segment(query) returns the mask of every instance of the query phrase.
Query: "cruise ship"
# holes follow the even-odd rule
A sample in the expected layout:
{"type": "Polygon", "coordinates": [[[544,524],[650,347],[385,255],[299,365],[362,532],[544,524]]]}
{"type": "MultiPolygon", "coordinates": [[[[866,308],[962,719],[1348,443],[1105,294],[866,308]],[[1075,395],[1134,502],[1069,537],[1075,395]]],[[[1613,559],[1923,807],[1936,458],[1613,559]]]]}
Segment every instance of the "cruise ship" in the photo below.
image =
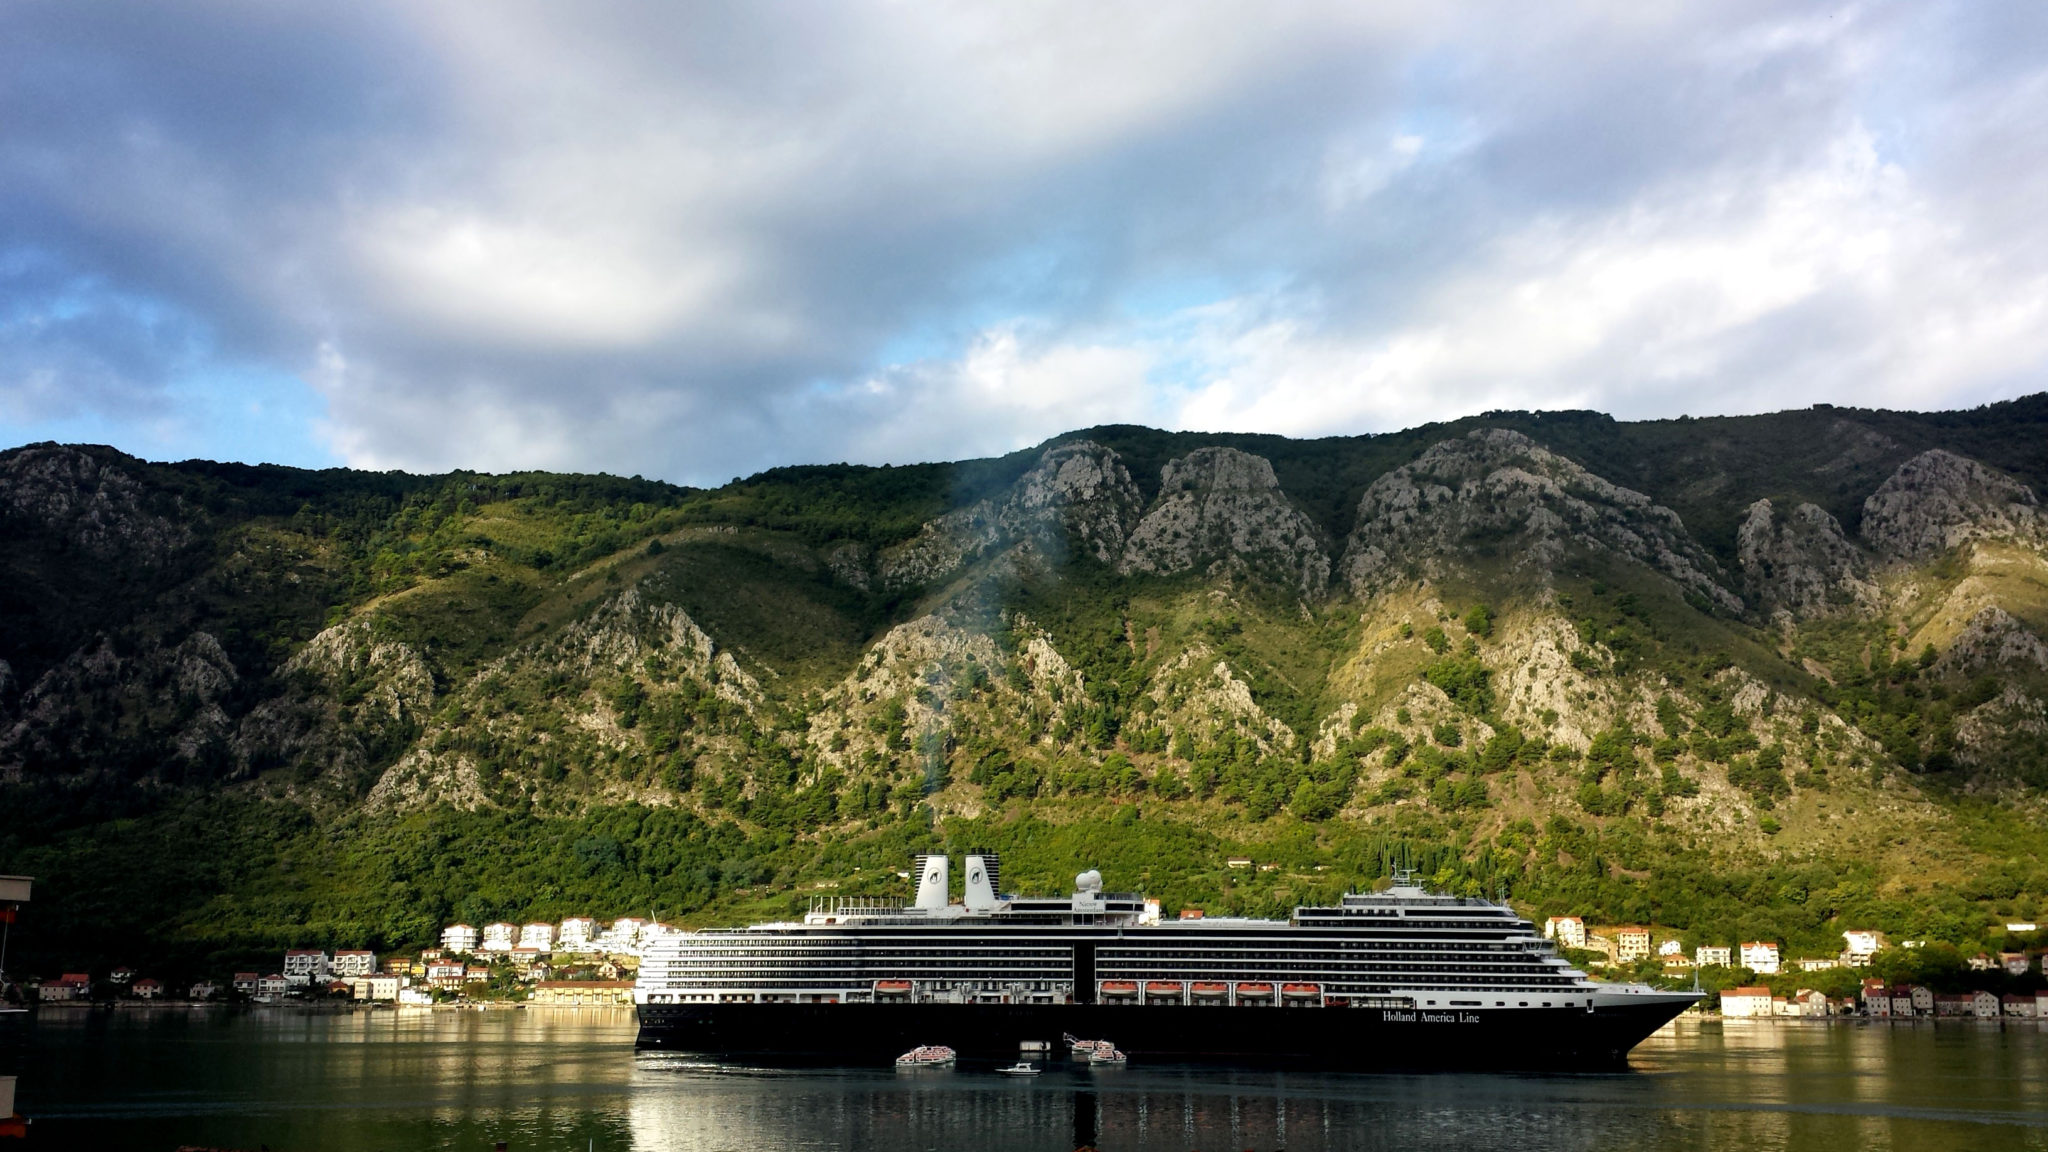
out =
{"type": "Polygon", "coordinates": [[[737,1057],[881,1064],[918,1045],[948,1045],[967,1058],[1011,1058],[1023,1043],[1073,1036],[1109,1038],[1135,1061],[1305,1062],[1324,1067],[1516,1067],[1550,1069],[1614,1066],[1637,1044],[1697,1000],[1700,994],[1590,981],[1505,904],[1429,892],[1401,874],[1387,891],[1345,895],[1335,906],[1299,906],[1288,920],[1193,915],[1162,923],[1157,905],[1136,894],[1104,892],[1099,872],[1082,872],[1071,895],[1050,898],[999,894],[999,860],[987,854],[966,856],[963,900],[951,900],[946,856],[919,856],[917,897],[910,905],[821,898],[801,921],[667,934],[645,945],[635,993],[641,1046],[737,1057]]]}

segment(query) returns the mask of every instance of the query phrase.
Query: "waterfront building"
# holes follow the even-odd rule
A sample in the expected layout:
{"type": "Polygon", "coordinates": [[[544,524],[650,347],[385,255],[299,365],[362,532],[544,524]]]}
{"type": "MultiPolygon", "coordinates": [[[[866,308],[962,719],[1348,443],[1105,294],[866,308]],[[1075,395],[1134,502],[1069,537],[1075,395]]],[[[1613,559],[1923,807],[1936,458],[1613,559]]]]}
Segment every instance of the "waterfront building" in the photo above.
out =
{"type": "Polygon", "coordinates": [[[375,974],[353,977],[346,981],[355,1000],[382,1002],[395,1001],[402,986],[401,978],[393,975],[375,974]]]}
{"type": "Polygon", "coordinates": [[[1586,933],[1583,918],[1572,916],[1554,916],[1547,919],[1545,925],[1545,936],[1563,947],[1582,950],[1586,948],[1586,933]]]}
{"type": "Polygon", "coordinates": [[[462,960],[442,959],[429,963],[426,970],[426,979],[429,985],[435,988],[450,989],[459,989],[464,985],[466,968],[462,960]]]}
{"type": "Polygon", "coordinates": [[[256,994],[258,998],[272,999],[284,996],[292,985],[282,973],[275,973],[258,978],[256,994]]]}
{"type": "Polygon", "coordinates": [[[2001,1002],[1997,994],[1982,989],[1970,994],[1971,1008],[1971,1015],[1981,1019],[1990,1018],[1998,1018],[2001,1014],[2001,1002]]]}
{"type": "Polygon", "coordinates": [[[2031,994],[2026,995],[2008,994],[2000,998],[2001,1012],[2003,1016],[2015,1018],[2036,1018],[2036,996],[2031,994]]]}
{"type": "Polygon", "coordinates": [[[189,998],[195,1001],[206,1001],[218,998],[221,990],[218,985],[210,981],[203,981],[191,985],[188,991],[189,998]]]}
{"type": "Polygon", "coordinates": [[[634,981],[547,980],[537,983],[529,998],[529,1003],[540,1005],[567,1006],[604,1006],[631,1005],[634,981]]]}
{"type": "Polygon", "coordinates": [[[1969,1016],[1973,1014],[1974,996],[1967,994],[1936,994],[1934,998],[1935,1013],[1937,1017],[1948,1018],[1969,1016]]]}
{"type": "Polygon", "coordinates": [[[1740,945],[1740,966],[1751,970],[1761,975],[1777,975],[1780,970],[1780,956],[1778,944],[1771,942],[1745,942],[1740,945]]]}
{"type": "Polygon", "coordinates": [[[153,978],[143,978],[132,982],[131,991],[136,998],[147,1000],[154,1000],[162,997],[164,990],[162,982],[153,978]]]}
{"type": "Polygon", "coordinates": [[[235,972],[232,979],[232,987],[238,993],[245,995],[253,995],[258,991],[259,974],[255,972],[235,972]]]}
{"type": "Polygon", "coordinates": [[[459,955],[476,951],[480,942],[480,936],[477,929],[466,924],[455,924],[444,929],[441,936],[442,946],[447,952],[459,955]]]}
{"type": "Polygon", "coordinates": [[[1723,991],[1720,995],[1720,1008],[1723,1016],[1734,1018],[1749,1018],[1770,1016],[1774,1014],[1773,996],[1767,986],[1742,986],[1723,991]]]}
{"type": "Polygon", "coordinates": [[[332,974],[339,977],[364,976],[374,973],[377,967],[375,952],[368,950],[340,950],[335,953],[331,968],[332,974]]]}

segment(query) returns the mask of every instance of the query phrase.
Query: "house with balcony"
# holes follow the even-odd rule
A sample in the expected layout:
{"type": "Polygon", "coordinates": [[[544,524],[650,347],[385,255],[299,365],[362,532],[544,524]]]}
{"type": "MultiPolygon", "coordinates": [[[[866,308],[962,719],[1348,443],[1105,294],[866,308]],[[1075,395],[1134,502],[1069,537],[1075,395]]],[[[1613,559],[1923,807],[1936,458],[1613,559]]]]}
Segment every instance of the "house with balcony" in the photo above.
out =
{"type": "Polygon", "coordinates": [[[1733,948],[1726,946],[1713,946],[1701,945],[1695,949],[1694,962],[1697,967],[1731,967],[1733,956],[1733,948]]]}
{"type": "Polygon", "coordinates": [[[1865,929],[1843,931],[1845,945],[1841,958],[1842,962],[1852,967],[1866,966],[1872,957],[1887,946],[1886,936],[1883,932],[1865,929]]]}
{"type": "Polygon", "coordinates": [[[593,951],[599,930],[596,920],[591,917],[567,917],[561,922],[554,949],[559,952],[580,953],[593,951]]]}
{"type": "Polygon", "coordinates": [[[457,924],[444,927],[441,936],[442,948],[449,953],[459,955],[477,952],[480,942],[480,934],[477,929],[466,924],[457,924]]]}
{"type": "Polygon", "coordinates": [[[331,967],[331,975],[345,979],[353,977],[372,975],[377,969],[377,958],[374,952],[369,950],[339,950],[334,955],[331,967]]]}
{"type": "Polygon", "coordinates": [[[1616,961],[1623,964],[1632,963],[1649,957],[1652,952],[1652,934],[1650,929],[1638,926],[1625,926],[1614,929],[1613,935],[1616,946],[1616,961]]]}
{"type": "Polygon", "coordinates": [[[292,986],[309,986],[316,983],[324,983],[331,972],[329,956],[325,951],[316,949],[296,949],[285,952],[282,974],[292,986]]]}
{"type": "Polygon", "coordinates": [[[1780,952],[1776,942],[1743,942],[1739,948],[1740,966],[1762,975],[1777,975],[1780,971],[1780,952]]]}
{"type": "Polygon", "coordinates": [[[484,926],[482,933],[481,951],[488,953],[495,952],[501,953],[510,952],[517,944],[518,927],[509,923],[499,922],[484,926]]]}
{"type": "Polygon", "coordinates": [[[551,953],[555,946],[555,925],[547,923],[536,922],[525,924],[521,928],[517,947],[541,953],[551,953]]]}
{"type": "Polygon", "coordinates": [[[1546,920],[1544,931],[1545,937],[1554,941],[1561,947],[1584,950],[1587,946],[1585,925],[1582,918],[1573,916],[1553,916],[1546,920]]]}

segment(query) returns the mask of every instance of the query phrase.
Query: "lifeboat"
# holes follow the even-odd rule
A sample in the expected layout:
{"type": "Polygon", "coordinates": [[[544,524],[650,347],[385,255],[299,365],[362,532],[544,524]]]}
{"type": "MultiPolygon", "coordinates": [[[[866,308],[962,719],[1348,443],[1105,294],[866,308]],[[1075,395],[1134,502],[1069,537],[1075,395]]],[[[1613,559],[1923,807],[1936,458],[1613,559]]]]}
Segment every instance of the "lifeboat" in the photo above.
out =
{"type": "Polygon", "coordinates": [[[1321,995],[1321,989],[1319,984],[1307,983],[1289,983],[1282,986],[1283,999],[1319,999],[1321,995]]]}
{"type": "Polygon", "coordinates": [[[1249,999],[1270,1001],[1274,992],[1273,985],[1268,983],[1252,982],[1246,982],[1237,984],[1237,995],[1240,1001],[1249,999]]]}
{"type": "Polygon", "coordinates": [[[874,983],[874,992],[878,995],[885,995],[906,996],[911,992],[912,988],[911,982],[906,980],[879,980],[874,983]]]}
{"type": "Polygon", "coordinates": [[[1138,987],[1137,982],[1127,981],[1105,981],[1100,984],[1101,995],[1105,997],[1133,997],[1137,995],[1138,987]]]}
{"type": "Polygon", "coordinates": [[[1146,984],[1146,993],[1148,997],[1179,997],[1184,995],[1186,989],[1183,983],[1172,981],[1151,981],[1146,984]]]}
{"type": "Polygon", "coordinates": [[[1191,992],[1194,997],[1200,999],[1222,999],[1228,996],[1229,989],[1227,984],[1218,982],[1196,982],[1191,985],[1191,992]]]}

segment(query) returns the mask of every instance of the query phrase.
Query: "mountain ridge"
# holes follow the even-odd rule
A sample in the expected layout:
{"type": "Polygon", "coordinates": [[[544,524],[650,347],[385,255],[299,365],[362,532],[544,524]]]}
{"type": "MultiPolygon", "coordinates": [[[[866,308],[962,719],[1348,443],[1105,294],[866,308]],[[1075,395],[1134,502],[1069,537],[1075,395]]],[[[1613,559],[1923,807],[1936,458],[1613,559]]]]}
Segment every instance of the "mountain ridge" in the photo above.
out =
{"type": "Polygon", "coordinates": [[[1075,431],[1003,458],[936,466],[779,468],[712,490],[606,477],[369,474],[132,460],[109,449],[38,444],[0,454],[0,791],[26,819],[0,837],[0,854],[51,870],[94,905],[54,946],[88,952],[119,929],[221,955],[310,921],[387,946],[527,875],[527,891],[494,897],[493,914],[541,914],[610,875],[618,890],[665,892],[691,917],[726,918],[785,898],[711,878],[768,873],[776,884],[851,883],[873,857],[966,838],[1022,855],[1011,876],[1066,870],[1042,846],[1089,827],[1144,844],[1131,865],[1169,898],[1258,911],[1284,901],[1221,868],[1221,848],[1282,852],[1300,863],[1288,895],[1381,874],[1387,845],[1434,853],[1447,884],[1506,883],[1539,905],[1691,902],[1701,932],[1745,916],[1713,877],[1813,868],[1865,877],[1853,901],[1771,896],[1756,914],[1789,939],[1857,914],[1964,942],[2048,901],[2048,877],[2032,867],[2048,763],[2048,560],[2035,490],[2048,473],[2048,393],[1967,413],[1807,412],[1628,424],[1590,413],[1496,413],[1379,436],[1306,440],[1109,426],[1075,431]],[[157,835],[200,810],[255,848],[144,909],[81,877],[128,837],[157,835]],[[310,854],[335,862],[434,828],[464,828],[494,847],[457,868],[428,850],[397,875],[366,859],[281,878],[276,863],[310,854]],[[665,811],[666,846],[590,831],[665,811]],[[516,866],[518,829],[553,846],[553,865],[516,866]],[[1585,860],[1682,861],[1696,876],[1585,860]]]}

